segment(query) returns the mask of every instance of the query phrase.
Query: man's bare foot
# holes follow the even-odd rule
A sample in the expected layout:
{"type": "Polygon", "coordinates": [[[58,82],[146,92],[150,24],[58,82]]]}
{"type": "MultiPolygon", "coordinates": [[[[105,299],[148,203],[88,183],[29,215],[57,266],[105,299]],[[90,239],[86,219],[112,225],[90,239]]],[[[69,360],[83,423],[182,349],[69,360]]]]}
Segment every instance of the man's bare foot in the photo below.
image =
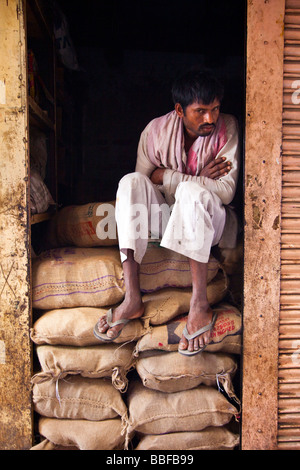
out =
{"type": "MultiPolygon", "coordinates": [[[[141,299],[135,299],[127,300],[126,301],[126,297],[123,302],[117,307],[113,310],[113,314],[112,323],[121,319],[131,320],[139,318],[143,315],[144,311],[144,306],[141,299]]],[[[98,322],[98,326],[99,332],[103,334],[106,333],[107,337],[112,340],[117,336],[119,332],[124,326],[124,324],[117,325],[111,328],[109,326],[106,321],[106,315],[100,318],[98,322]]]]}
{"type": "MultiPolygon", "coordinates": [[[[212,320],[213,312],[208,303],[203,304],[192,300],[191,303],[186,327],[189,334],[193,334],[200,329],[208,325],[212,320]]],[[[183,334],[179,344],[179,350],[187,350],[191,352],[201,349],[210,342],[211,334],[211,330],[209,330],[194,339],[189,341],[188,341],[183,334]]]]}

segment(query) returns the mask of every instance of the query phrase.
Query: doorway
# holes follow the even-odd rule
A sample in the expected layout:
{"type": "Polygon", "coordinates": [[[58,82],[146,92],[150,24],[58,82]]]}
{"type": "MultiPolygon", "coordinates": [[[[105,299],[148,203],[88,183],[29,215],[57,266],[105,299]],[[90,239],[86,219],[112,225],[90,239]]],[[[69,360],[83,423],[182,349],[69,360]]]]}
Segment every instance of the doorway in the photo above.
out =
{"type": "MultiPolygon", "coordinates": [[[[209,68],[224,81],[225,95],[222,111],[236,116],[243,131],[244,107],[244,80],[245,60],[244,55],[246,2],[197,0],[190,0],[179,6],[170,1],[114,1],[99,2],[92,0],[88,2],[59,0],[59,4],[69,23],[70,34],[77,54],[80,71],[73,73],[73,78],[77,79],[77,96],[81,98],[81,161],[75,176],[77,190],[73,194],[73,203],[88,203],[91,199],[108,200],[114,199],[118,182],[123,175],[133,170],[135,165],[137,144],[141,132],[150,120],[173,110],[170,88],[175,76],[193,66],[209,68]]],[[[62,193],[62,204],[68,200],[67,195],[62,193]]]]}

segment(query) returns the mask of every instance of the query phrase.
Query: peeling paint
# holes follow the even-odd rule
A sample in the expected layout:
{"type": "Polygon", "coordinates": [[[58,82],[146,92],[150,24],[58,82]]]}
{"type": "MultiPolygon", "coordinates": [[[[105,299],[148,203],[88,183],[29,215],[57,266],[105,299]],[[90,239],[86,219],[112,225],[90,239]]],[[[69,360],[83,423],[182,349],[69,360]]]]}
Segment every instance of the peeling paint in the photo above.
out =
{"type": "Polygon", "coordinates": [[[247,175],[246,180],[246,185],[249,186],[252,180],[252,176],[251,175],[247,175]]]}
{"type": "Polygon", "coordinates": [[[259,197],[252,192],[251,193],[250,191],[249,196],[252,201],[256,201],[258,198],[259,197]]]}
{"type": "Polygon", "coordinates": [[[257,205],[253,204],[252,206],[253,210],[253,228],[256,229],[260,229],[262,226],[262,222],[263,218],[261,214],[260,209],[257,205]]]}
{"type": "Polygon", "coordinates": [[[277,230],[279,227],[279,223],[280,219],[279,215],[275,217],[272,227],[273,230],[277,230]]]}
{"type": "Polygon", "coordinates": [[[0,342],[0,366],[2,363],[2,365],[6,363],[6,352],[5,343],[2,339],[0,342]]]}
{"type": "Polygon", "coordinates": [[[280,25],[281,27],[281,31],[280,35],[283,39],[284,35],[284,15],[280,15],[279,19],[275,21],[277,22],[276,23],[280,25]]]}
{"type": "Polygon", "coordinates": [[[5,105],[6,103],[6,88],[5,81],[1,80],[0,81],[0,103],[1,105],[5,105]]]}

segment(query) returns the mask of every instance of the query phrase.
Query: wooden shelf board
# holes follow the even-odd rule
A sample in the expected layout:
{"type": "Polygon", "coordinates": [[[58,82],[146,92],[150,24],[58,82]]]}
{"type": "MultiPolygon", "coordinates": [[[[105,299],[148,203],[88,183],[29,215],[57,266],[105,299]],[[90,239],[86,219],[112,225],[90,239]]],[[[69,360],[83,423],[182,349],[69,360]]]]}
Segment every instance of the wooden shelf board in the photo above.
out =
{"type": "Polygon", "coordinates": [[[53,213],[45,212],[46,213],[34,214],[31,217],[31,225],[43,222],[49,220],[53,217],[53,213]]]}
{"type": "Polygon", "coordinates": [[[40,124],[47,127],[48,128],[53,130],[54,128],[54,123],[48,116],[39,106],[30,95],[28,98],[29,103],[30,113],[34,120],[38,120],[40,124]]]}

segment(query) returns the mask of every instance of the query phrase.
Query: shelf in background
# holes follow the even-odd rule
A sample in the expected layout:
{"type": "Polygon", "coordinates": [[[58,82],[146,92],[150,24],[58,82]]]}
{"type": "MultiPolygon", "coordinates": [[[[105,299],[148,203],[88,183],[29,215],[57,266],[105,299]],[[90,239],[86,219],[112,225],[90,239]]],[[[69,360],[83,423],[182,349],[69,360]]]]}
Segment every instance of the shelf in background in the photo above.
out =
{"type": "Polygon", "coordinates": [[[34,100],[33,98],[29,96],[28,99],[29,100],[30,116],[31,120],[35,121],[35,122],[39,127],[41,126],[46,127],[52,130],[54,129],[54,125],[53,121],[49,118],[46,112],[44,112],[34,100]]]}
{"type": "Polygon", "coordinates": [[[53,213],[45,212],[46,213],[35,214],[31,215],[31,225],[43,222],[49,220],[53,217],[54,214],[53,213]]]}

